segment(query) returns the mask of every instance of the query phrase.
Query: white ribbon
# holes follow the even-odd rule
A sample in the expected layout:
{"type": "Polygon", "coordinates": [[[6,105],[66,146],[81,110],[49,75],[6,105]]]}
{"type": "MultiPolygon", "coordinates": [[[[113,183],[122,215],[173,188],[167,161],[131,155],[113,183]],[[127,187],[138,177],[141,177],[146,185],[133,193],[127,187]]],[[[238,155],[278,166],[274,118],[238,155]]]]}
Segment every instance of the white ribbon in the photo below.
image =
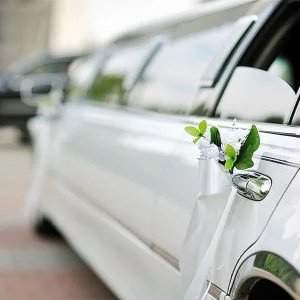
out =
{"type": "MultiPolygon", "coordinates": [[[[202,259],[198,264],[196,271],[192,280],[184,296],[184,300],[204,300],[209,290],[206,285],[207,279],[211,270],[211,269],[214,264],[214,260],[219,243],[230,212],[237,192],[236,188],[232,186],[232,190],[231,192],[223,213],[220,219],[213,237],[202,259]]],[[[197,231],[199,228],[193,233],[197,235],[197,231]]],[[[190,238],[193,239],[192,235],[190,238]]]]}
{"type": "Polygon", "coordinates": [[[212,273],[215,262],[216,253],[220,241],[236,195],[236,188],[232,187],[231,177],[218,163],[213,160],[199,160],[199,194],[196,201],[186,237],[180,262],[180,268],[183,282],[184,300],[195,300],[204,299],[208,292],[209,288],[206,283],[212,273]]]}

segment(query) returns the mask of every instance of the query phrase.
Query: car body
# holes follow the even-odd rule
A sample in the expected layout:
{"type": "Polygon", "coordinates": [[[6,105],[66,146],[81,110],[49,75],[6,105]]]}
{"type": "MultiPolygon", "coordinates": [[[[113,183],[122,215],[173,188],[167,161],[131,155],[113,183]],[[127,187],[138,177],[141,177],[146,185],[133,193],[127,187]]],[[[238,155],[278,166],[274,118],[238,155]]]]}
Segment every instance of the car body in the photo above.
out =
{"type": "Polygon", "coordinates": [[[36,112],[36,107],[27,105],[21,101],[21,90],[22,82],[26,79],[38,80],[42,76],[46,78],[54,75],[61,76],[61,80],[65,81],[67,80],[66,75],[70,64],[76,59],[82,55],[58,55],[46,52],[39,54],[18,62],[13,65],[1,74],[0,79],[0,126],[14,126],[20,129],[22,134],[22,139],[27,140],[28,136],[27,128],[26,124],[29,118],[35,116],[36,112]]]}
{"type": "Polygon", "coordinates": [[[297,66],[300,61],[295,40],[300,22],[300,1],[245,1],[217,1],[201,5],[198,12],[131,32],[107,46],[110,54],[103,60],[97,76],[92,76],[88,89],[73,98],[54,115],[40,116],[32,120],[29,125],[35,141],[35,161],[28,210],[31,222],[40,231],[50,222],[61,231],[72,246],[119,297],[126,300],[141,299],[173,300],[178,299],[200,299],[201,295],[189,298],[184,295],[211,240],[230,194],[232,183],[213,162],[198,160],[198,150],[183,130],[187,124],[196,124],[203,118],[222,129],[231,128],[233,118],[238,118],[238,128],[249,129],[253,123],[260,129],[261,145],[255,156],[255,166],[245,176],[259,174],[268,177],[273,185],[264,200],[255,201],[239,191],[225,225],[209,278],[211,282],[207,299],[300,299],[299,280],[300,265],[299,254],[300,239],[299,216],[299,94],[300,79],[297,66]]]}

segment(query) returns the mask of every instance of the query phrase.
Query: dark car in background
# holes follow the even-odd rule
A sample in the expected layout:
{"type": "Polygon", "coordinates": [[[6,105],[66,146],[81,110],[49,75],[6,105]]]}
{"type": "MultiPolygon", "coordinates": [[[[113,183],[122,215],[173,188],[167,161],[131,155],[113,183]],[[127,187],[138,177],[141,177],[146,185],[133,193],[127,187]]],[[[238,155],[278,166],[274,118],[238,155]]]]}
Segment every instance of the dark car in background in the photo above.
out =
{"type": "Polygon", "coordinates": [[[20,139],[21,142],[25,143],[30,140],[26,124],[29,118],[33,117],[36,113],[37,110],[35,106],[28,105],[21,101],[21,94],[22,84],[25,79],[30,79],[34,82],[40,78],[42,78],[45,83],[52,78],[60,78],[62,82],[67,83],[67,72],[70,65],[77,58],[84,56],[83,54],[69,55],[62,56],[49,53],[42,53],[21,61],[13,65],[0,75],[0,126],[13,126],[18,128],[21,132],[20,139]]]}

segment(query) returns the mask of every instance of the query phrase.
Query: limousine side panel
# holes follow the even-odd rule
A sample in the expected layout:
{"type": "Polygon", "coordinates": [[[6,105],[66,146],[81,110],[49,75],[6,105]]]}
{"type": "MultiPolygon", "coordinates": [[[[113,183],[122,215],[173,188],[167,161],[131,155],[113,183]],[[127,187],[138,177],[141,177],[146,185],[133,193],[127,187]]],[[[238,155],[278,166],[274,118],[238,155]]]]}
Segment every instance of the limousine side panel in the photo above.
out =
{"type": "Polygon", "coordinates": [[[152,240],[152,220],[155,198],[167,157],[172,151],[176,143],[176,136],[184,133],[181,124],[174,129],[167,121],[158,114],[149,116],[133,111],[125,111],[117,108],[98,105],[79,104],[66,106],[62,127],[56,138],[51,165],[53,172],[70,184],[73,190],[83,195],[84,201],[90,201],[108,214],[146,243],[150,245],[152,240]]]}
{"type": "Polygon", "coordinates": [[[47,179],[47,184],[41,207],[42,213],[54,223],[66,238],[70,244],[90,266],[105,282],[120,299],[129,300],[136,299],[151,300],[155,299],[160,300],[182,300],[181,281],[180,272],[170,265],[158,255],[147,245],[136,237],[133,233],[126,229],[119,223],[96,206],[81,198],[81,196],[69,189],[67,184],[50,174],[47,179]]]}

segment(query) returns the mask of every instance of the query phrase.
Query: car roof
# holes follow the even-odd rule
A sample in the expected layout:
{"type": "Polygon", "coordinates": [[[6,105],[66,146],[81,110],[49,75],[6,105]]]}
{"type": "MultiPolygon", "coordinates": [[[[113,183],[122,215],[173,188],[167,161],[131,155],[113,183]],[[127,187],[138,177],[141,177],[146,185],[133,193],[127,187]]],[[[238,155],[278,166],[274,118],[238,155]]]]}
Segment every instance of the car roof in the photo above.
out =
{"type": "Polygon", "coordinates": [[[201,22],[201,17],[219,12],[236,8],[245,5],[249,5],[249,10],[254,7],[258,3],[264,1],[273,1],[271,0],[216,0],[202,3],[197,6],[197,8],[178,14],[161,19],[135,28],[124,33],[118,36],[114,40],[110,41],[115,44],[120,44],[145,37],[146,36],[156,35],[160,34],[164,32],[170,31],[180,25],[186,24],[197,21],[201,22]]]}

